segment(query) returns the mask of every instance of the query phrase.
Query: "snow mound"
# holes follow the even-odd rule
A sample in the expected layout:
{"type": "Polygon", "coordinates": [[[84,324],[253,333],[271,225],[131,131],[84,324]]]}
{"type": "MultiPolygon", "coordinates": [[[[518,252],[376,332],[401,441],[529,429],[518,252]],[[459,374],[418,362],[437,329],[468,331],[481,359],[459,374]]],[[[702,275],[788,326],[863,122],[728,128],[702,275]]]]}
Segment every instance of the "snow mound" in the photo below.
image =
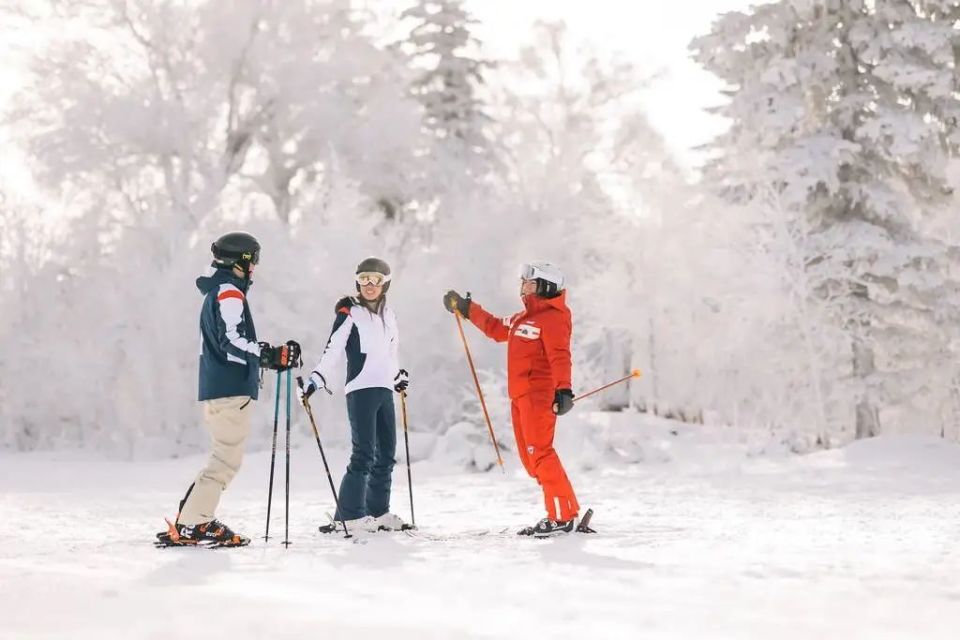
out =
{"type": "Polygon", "coordinates": [[[960,447],[957,443],[938,438],[917,436],[883,436],[869,439],[855,441],[840,449],[818,452],[807,456],[807,463],[813,466],[838,466],[861,472],[892,471],[911,471],[924,474],[932,474],[943,473],[953,475],[960,469],[960,447]]]}
{"type": "Polygon", "coordinates": [[[790,453],[791,448],[786,439],[777,437],[767,430],[745,429],[721,425],[689,424],[637,412],[597,412],[584,413],[561,422],[557,426],[556,445],[563,460],[587,470],[622,464],[681,466],[691,471],[715,471],[740,466],[744,461],[758,456],[781,457],[790,453]]]}

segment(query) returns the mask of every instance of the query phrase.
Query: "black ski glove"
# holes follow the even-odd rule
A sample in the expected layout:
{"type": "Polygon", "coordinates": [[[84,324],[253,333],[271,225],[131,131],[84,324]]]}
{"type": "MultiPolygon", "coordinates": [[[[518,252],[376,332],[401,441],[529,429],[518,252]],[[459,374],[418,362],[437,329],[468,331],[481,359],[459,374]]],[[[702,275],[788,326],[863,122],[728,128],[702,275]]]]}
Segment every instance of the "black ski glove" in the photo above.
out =
{"type": "Polygon", "coordinates": [[[260,367],[281,371],[293,368],[300,365],[301,347],[296,341],[290,340],[285,344],[281,345],[275,347],[266,342],[260,342],[261,351],[259,361],[260,367]]]}
{"type": "Polygon", "coordinates": [[[394,390],[399,393],[404,393],[409,385],[409,373],[404,369],[400,369],[394,379],[394,390]]]}
{"type": "Polygon", "coordinates": [[[470,302],[472,301],[470,291],[465,298],[455,291],[451,290],[444,295],[443,301],[445,308],[450,312],[459,311],[460,315],[465,318],[469,317],[470,302]]]}
{"type": "Polygon", "coordinates": [[[267,342],[263,341],[258,343],[260,347],[259,363],[260,368],[272,368],[272,364],[276,359],[276,348],[272,346],[267,342]]]}
{"type": "Polygon", "coordinates": [[[300,344],[293,340],[288,340],[285,345],[287,350],[286,353],[286,368],[302,367],[302,352],[300,344]]]}
{"type": "Polygon", "coordinates": [[[571,389],[559,389],[555,391],[554,401],[552,407],[553,412],[560,417],[570,411],[573,407],[574,401],[574,395],[571,389]]]}

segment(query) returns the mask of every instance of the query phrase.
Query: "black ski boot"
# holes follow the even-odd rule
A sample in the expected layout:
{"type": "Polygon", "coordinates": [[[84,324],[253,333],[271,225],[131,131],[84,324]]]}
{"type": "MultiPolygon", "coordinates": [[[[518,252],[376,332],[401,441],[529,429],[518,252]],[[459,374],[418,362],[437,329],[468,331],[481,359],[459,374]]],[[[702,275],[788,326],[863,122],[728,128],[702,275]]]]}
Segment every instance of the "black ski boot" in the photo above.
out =
{"type": "Polygon", "coordinates": [[[519,531],[517,535],[544,538],[568,534],[575,531],[579,533],[595,533],[595,531],[588,526],[593,514],[592,509],[588,509],[582,518],[575,518],[565,521],[558,521],[547,518],[542,519],[534,527],[527,527],[519,531]]]}
{"type": "Polygon", "coordinates": [[[576,524],[576,519],[564,521],[558,521],[548,518],[544,518],[532,527],[526,527],[518,532],[518,535],[525,536],[531,536],[539,538],[544,538],[567,534],[574,531],[576,524]]]}

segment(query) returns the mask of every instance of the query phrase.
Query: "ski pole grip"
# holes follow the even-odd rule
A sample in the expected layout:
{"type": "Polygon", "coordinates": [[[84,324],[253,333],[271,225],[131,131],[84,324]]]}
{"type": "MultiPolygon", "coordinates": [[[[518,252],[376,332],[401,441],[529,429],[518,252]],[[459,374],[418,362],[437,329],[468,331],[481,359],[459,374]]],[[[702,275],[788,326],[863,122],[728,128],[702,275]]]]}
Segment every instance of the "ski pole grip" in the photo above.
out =
{"type": "Polygon", "coordinates": [[[302,376],[297,375],[296,379],[298,387],[302,390],[304,386],[302,376]]]}

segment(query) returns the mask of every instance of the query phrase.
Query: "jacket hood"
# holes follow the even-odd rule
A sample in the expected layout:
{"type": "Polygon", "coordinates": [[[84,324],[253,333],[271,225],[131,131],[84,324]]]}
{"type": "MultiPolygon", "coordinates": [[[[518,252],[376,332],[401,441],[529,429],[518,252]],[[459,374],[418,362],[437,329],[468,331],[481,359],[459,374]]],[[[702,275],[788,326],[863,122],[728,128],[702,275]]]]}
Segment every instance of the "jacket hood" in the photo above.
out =
{"type": "Polygon", "coordinates": [[[202,295],[206,295],[212,290],[219,287],[222,284],[229,283],[234,285],[245,293],[249,287],[251,281],[238,278],[233,274],[231,269],[217,268],[212,275],[198,277],[195,282],[198,289],[202,295]]]}

